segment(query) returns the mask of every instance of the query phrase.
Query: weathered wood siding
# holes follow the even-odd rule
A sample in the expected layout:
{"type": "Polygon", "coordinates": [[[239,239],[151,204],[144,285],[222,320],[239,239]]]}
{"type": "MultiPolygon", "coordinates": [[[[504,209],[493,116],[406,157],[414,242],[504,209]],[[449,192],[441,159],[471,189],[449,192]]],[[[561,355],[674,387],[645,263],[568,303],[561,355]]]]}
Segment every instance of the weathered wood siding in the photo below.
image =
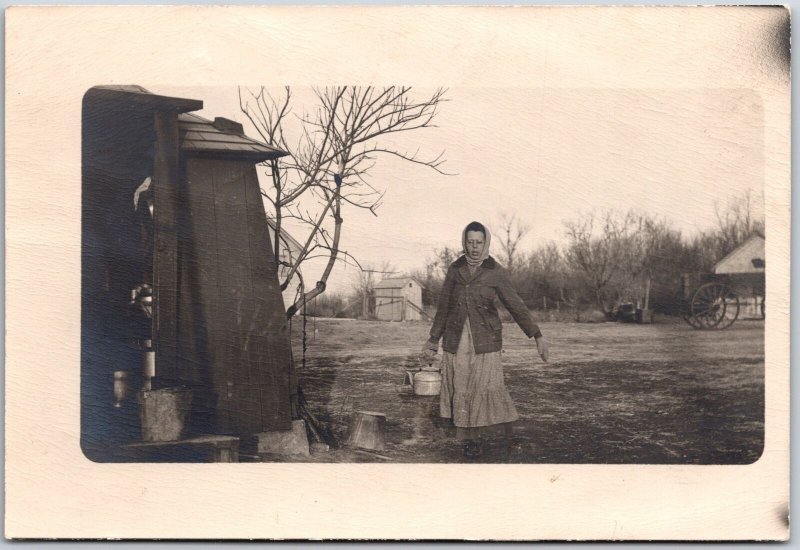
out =
{"type": "Polygon", "coordinates": [[[291,351],[286,318],[254,164],[249,162],[189,158],[186,164],[184,231],[181,238],[181,287],[178,319],[179,345],[178,378],[201,384],[209,384],[215,394],[217,430],[241,433],[291,428],[290,396],[293,384],[291,351]]]}

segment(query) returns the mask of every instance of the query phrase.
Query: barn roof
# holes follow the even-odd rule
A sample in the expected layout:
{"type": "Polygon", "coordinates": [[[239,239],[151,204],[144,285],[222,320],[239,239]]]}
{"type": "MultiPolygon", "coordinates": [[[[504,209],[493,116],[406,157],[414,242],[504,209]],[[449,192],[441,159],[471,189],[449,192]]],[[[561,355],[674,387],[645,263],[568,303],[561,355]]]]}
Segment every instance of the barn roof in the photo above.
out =
{"type": "Polygon", "coordinates": [[[424,288],[424,286],[416,277],[410,276],[404,276],[402,277],[393,277],[385,278],[375,285],[374,289],[404,288],[410,281],[415,281],[419,287],[424,288]]]}
{"type": "Polygon", "coordinates": [[[180,128],[183,135],[181,148],[189,154],[201,156],[220,156],[229,157],[234,156],[248,158],[255,161],[269,160],[287,155],[287,153],[246,136],[240,123],[219,117],[212,121],[191,113],[184,113],[179,115],[180,128]]]}
{"type": "Polygon", "coordinates": [[[765,270],[765,238],[755,234],[715,264],[714,273],[721,274],[763,273],[765,270]]]}

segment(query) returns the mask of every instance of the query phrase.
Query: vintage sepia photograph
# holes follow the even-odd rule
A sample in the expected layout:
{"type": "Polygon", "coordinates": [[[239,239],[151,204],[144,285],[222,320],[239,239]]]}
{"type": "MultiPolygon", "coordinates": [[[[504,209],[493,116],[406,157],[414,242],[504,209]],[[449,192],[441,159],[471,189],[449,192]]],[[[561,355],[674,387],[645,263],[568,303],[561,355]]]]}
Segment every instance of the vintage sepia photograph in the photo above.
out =
{"type": "Polygon", "coordinates": [[[81,447],[95,461],[238,461],[482,463],[749,464],[760,458],[764,439],[764,366],[765,258],[763,105],[758,95],[744,89],[570,89],[418,88],[406,86],[148,88],[140,85],[96,85],[85,93],[82,109],[82,252],[81,447]]]}
{"type": "Polygon", "coordinates": [[[6,188],[5,536],[10,539],[583,541],[692,541],[787,540],[789,529],[791,130],[790,13],[781,6],[633,7],[501,6],[21,6],[6,10],[6,188]]]}

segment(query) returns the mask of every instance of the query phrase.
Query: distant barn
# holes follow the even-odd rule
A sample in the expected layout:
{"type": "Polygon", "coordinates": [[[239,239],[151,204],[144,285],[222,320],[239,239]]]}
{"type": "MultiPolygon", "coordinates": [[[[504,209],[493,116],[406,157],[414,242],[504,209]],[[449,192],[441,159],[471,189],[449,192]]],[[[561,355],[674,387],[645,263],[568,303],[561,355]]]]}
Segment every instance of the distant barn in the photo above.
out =
{"type": "Polygon", "coordinates": [[[714,269],[715,274],[729,277],[729,283],[738,296],[742,307],[742,316],[763,318],[764,314],[765,282],[765,239],[758,235],[753,235],[716,263],[714,269]]]}
{"type": "Polygon", "coordinates": [[[715,264],[714,273],[719,274],[763,274],[765,271],[765,239],[757,234],[748,239],[715,264]]]}
{"type": "Polygon", "coordinates": [[[423,285],[414,277],[395,277],[384,279],[375,286],[375,313],[378,320],[393,321],[400,321],[421,320],[425,315],[422,309],[422,291],[423,285]]]}

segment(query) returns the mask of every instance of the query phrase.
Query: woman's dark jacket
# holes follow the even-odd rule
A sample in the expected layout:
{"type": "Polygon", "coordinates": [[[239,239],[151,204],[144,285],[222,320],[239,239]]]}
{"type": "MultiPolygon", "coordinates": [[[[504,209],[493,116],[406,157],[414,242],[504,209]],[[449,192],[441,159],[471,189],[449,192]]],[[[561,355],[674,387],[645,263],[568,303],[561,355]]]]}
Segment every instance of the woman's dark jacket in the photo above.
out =
{"type": "Polygon", "coordinates": [[[448,269],[438,303],[438,307],[430,333],[430,343],[438,345],[439,339],[443,337],[443,350],[456,354],[466,318],[469,317],[475,353],[486,353],[502,350],[502,324],[495,306],[495,297],[498,297],[517,323],[529,338],[542,336],[538,326],[533,321],[527,308],[511,284],[507,271],[490,256],[471,275],[465,257],[461,256],[448,269]]]}

